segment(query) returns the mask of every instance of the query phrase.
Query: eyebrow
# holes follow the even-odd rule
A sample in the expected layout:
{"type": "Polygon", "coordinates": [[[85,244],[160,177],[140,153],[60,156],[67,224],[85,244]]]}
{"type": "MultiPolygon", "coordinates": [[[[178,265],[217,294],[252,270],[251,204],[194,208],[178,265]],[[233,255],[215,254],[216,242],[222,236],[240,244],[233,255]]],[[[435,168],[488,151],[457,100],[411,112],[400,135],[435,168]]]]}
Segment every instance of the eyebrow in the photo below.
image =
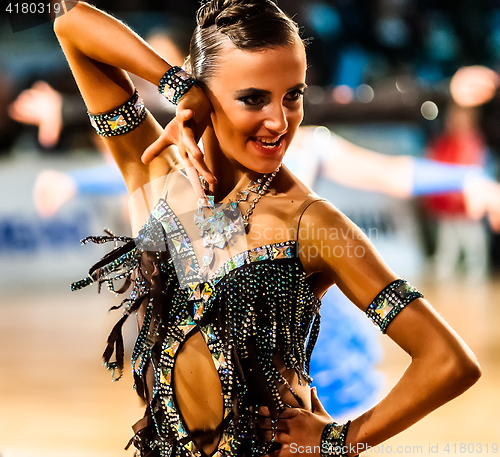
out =
{"type": "MultiPolygon", "coordinates": [[[[267,90],[252,87],[245,89],[239,90],[235,92],[236,97],[244,97],[254,95],[256,94],[269,95],[271,94],[271,92],[267,90]]],[[[300,83],[288,89],[287,88],[287,92],[291,92],[293,91],[302,89],[303,90],[307,88],[307,85],[303,83],[300,83]]]]}

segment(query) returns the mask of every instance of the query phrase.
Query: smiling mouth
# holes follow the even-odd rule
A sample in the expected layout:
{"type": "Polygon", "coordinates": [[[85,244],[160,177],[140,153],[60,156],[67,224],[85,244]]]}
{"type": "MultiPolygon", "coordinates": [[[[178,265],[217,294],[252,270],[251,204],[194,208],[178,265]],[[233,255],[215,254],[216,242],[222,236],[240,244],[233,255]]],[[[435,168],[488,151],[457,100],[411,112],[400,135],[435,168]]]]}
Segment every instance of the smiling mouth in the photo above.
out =
{"type": "Polygon", "coordinates": [[[272,149],[278,147],[281,143],[283,139],[284,135],[283,135],[274,141],[272,141],[273,139],[267,140],[269,139],[253,138],[252,139],[253,141],[257,143],[262,147],[266,149],[272,149]]]}

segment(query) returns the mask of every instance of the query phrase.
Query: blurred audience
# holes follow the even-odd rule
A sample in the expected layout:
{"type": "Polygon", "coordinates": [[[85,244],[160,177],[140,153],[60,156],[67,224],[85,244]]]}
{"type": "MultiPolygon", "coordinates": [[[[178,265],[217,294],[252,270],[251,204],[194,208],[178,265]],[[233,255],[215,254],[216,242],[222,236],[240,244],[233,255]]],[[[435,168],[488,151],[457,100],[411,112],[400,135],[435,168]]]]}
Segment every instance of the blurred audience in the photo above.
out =
{"type": "MultiPolygon", "coordinates": [[[[425,120],[421,113],[421,104],[428,99],[440,108],[449,94],[449,78],[462,65],[481,64],[494,69],[500,58],[500,6],[492,2],[449,1],[381,0],[376,2],[321,0],[303,2],[296,0],[280,0],[280,6],[304,25],[303,37],[311,37],[308,53],[310,69],[308,81],[311,87],[306,115],[310,122],[321,125],[331,122],[375,122],[386,121],[419,123],[431,131],[439,131],[440,117],[436,110],[437,121],[425,120]]],[[[9,112],[12,119],[38,126],[38,142],[44,150],[58,150],[62,155],[77,145],[92,146],[94,140],[88,141],[90,129],[80,97],[73,95],[72,82],[60,65],[51,65],[47,56],[43,63],[45,82],[35,82],[33,65],[23,72],[19,63],[14,78],[9,72],[10,58],[6,60],[1,95],[7,108],[16,87],[29,87],[11,106],[9,112]]],[[[101,0],[100,6],[132,22],[144,35],[144,30],[162,24],[168,24],[168,39],[179,49],[177,57],[171,56],[172,62],[181,63],[187,47],[186,37],[194,25],[189,17],[198,4],[198,0],[155,2],[101,0]],[[165,17],[166,8],[178,12],[175,17],[165,17]]],[[[494,153],[500,150],[500,136],[497,121],[500,115],[500,97],[496,95],[476,110],[483,142],[494,153]]],[[[491,208],[495,197],[478,199],[479,189],[486,195],[495,195],[491,182],[476,180],[464,188],[466,192],[460,199],[468,214],[474,218],[487,213],[494,218],[491,208]]],[[[150,109],[165,125],[173,114],[168,104],[163,106],[153,87],[144,86],[139,88],[150,109]]],[[[9,150],[21,129],[0,115],[0,149],[9,150]]],[[[148,34],[153,47],[166,54],[174,52],[160,49],[168,40],[162,41],[165,30],[153,30],[148,34]]],[[[349,173],[341,174],[328,164],[328,157],[322,156],[321,163],[333,173],[331,177],[346,181],[349,173]]],[[[441,151],[454,148],[452,141],[443,136],[439,147],[434,140],[430,149],[441,151]]],[[[450,108],[446,116],[448,125],[463,117],[463,110],[450,108]]],[[[22,40],[28,31],[9,38],[4,47],[22,40]]],[[[72,194],[69,178],[61,176],[61,185],[72,194]]],[[[348,179],[351,184],[373,189],[365,180],[357,185],[355,176],[348,179]]],[[[344,150],[360,151],[332,136],[344,150]]],[[[391,170],[390,159],[373,156],[386,166],[386,171],[391,170]]],[[[56,183],[58,179],[55,175],[45,174],[42,181],[56,183]]],[[[481,149],[478,142],[468,141],[469,148],[481,149]]],[[[390,193],[394,184],[380,178],[390,193]]],[[[33,40],[26,40],[26,50],[32,49],[33,40]]],[[[22,55],[22,49],[13,47],[15,56],[22,55]]],[[[399,174],[393,182],[401,182],[404,175],[399,174]]],[[[367,156],[361,155],[366,164],[371,163],[367,156]]],[[[48,29],[53,46],[58,47],[48,29]]],[[[411,169],[409,158],[404,167],[411,169]]],[[[336,153],[336,161],[344,159],[336,153]]],[[[476,78],[476,86],[483,84],[476,78]]]]}
{"type": "MultiPolygon", "coordinates": [[[[452,164],[485,167],[487,163],[487,146],[480,128],[478,107],[491,100],[495,94],[500,82],[499,76],[489,68],[478,66],[460,68],[452,79],[450,85],[452,99],[446,112],[444,129],[430,144],[427,150],[427,157],[442,162],[452,164]]],[[[462,254],[466,278],[472,281],[484,279],[487,275],[489,259],[488,252],[489,238],[487,229],[482,222],[469,217],[467,213],[466,200],[462,193],[455,192],[430,196],[425,199],[425,205],[430,214],[437,222],[436,251],[434,255],[434,266],[437,279],[448,279],[456,277],[462,254]]]]}
{"type": "MultiPolygon", "coordinates": [[[[484,2],[433,0],[381,0],[376,2],[319,0],[307,1],[279,0],[280,6],[305,26],[303,37],[313,37],[309,44],[309,111],[319,115],[313,123],[325,124],[331,112],[337,121],[345,122],[347,112],[356,104],[357,110],[351,118],[355,123],[384,121],[430,123],[422,117],[420,107],[430,90],[437,97],[448,100],[450,91],[454,100],[448,109],[444,131],[430,146],[433,160],[422,160],[407,156],[390,156],[359,147],[335,134],[325,127],[306,127],[301,129],[284,162],[311,187],[319,175],[344,185],[404,198],[453,190],[459,202],[460,211],[453,213],[452,224],[447,224],[448,217],[440,214],[437,257],[439,274],[444,276],[445,266],[455,265],[459,249],[466,249],[471,275],[482,276],[486,273],[488,234],[480,218],[488,217],[493,229],[500,230],[500,185],[476,170],[485,165],[484,151],[496,134],[500,151],[500,131],[496,126],[500,117],[500,105],[497,101],[498,75],[485,67],[470,67],[458,71],[449,84],[448,78],[461,66],[478,62],[493,67],[500,57],[500,8],[484,2]],[[459,225],[467,225],[464,242],[458,230],[459,225]],[[454,244],[452,253],[446,243],[450,241],[454,244]],[[402,111],[410,113],[407,118],[401,115],[402,111]],[[380,115],[390,111],[388,118],[380,115]]],[[[52,217],[69,200],[78,195],[115,195],[127,193],[121,175],[91,128],[80,96],[62,87],[72,80],[65,69],[56,77],[42,81],[26,77],[26,87],[8,109],[9,116],[17,122],[37,127],[39,145],[48,150],[58,147],[64,153],[71,151],[71,145],[80,144],[81,134],[76,141],[61,142],[61,135],[83,132],[89,143],[104,156],[102,167],[64,172],[45,169],[38,177],[34,186],[34,202],[41,217],[52,217]]],[[[189,17],[199,4],[198,0],[156,2],[131,0],[120,2],[105,0],[97,5],[120,15],[119,11],[160,11],[164,8],[179,11],[179,17],[169,23],[169,27],[153,28],[147,36],[149,44],[173,64],[182,65],[192,25],[185,25],[180,18],[184,11],[189,17]]],[[[162,124],[166,125],[176,113],[153,85],[134,78],[134,82],[149,109],[162,124]]],[[[358,345],[370,347],[373,351],[362,350],[371,357],[365,364],[372,366],[376,361],[377,342],[364,340],[358,345]]],[[[356,404],[382,382],[360,365],[372,378],[372,386],[364,385],[356,404]]],[[[332,323],[339,312],[338,298],[327,296],[329,301],[332,323]]],[[[329,367],[327,387],[337,381],[334,367],[329,367]]],[[[336,345],[330,334],[325,334],[325,344],[336,345]]],[[[153,21],[155,13],[144,16],[144,22],[153,21]]],[[[8,122],[0,117],[0,132],[8,122]]],[[[325,367],[324,361],[312,369],[319,370],[325,367]]],[[[10,97],[3,105],[9,107],[10,97]]]]}
{"type": "Polygon", "coordinates": [[[41,145],[46,148],[52,148],[58,143],[63,125],[62,113],[63,95],[54,89],[46,81],[37,81],[30,89],[24,90],[9,107],[8,112],[11,118],[21,123],[33,125],[38,127],[38,140],[41,145]]]}

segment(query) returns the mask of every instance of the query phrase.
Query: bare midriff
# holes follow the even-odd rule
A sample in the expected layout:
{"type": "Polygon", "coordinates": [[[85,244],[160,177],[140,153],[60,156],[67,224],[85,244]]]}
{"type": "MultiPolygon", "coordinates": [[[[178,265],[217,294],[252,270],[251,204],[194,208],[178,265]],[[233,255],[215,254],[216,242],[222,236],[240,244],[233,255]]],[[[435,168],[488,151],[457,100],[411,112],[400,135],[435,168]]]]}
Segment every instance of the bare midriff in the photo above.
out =
{"type": "MultiPolygon", "coordinates": [[[[223,417],[223,402],[221,385],[219,377],[204,339],[199,331],[195,331],[183,344],[177,353],[175,366],[173,372],[173,388],[179,410],[189,431],[195,434],[197,438],[195,442],[199,440],[203,441],[203,432],[209,437],[222,421],[223,417]]],[[[303,401],[306,409],[311,409],[311,397],[309,384],[303,382],[301,386],[295,370],[285,368],[281,355],[277,353],[273,358],[273,362],[282,375],[287,379],[293,389],[303,401]]],[[[278,388],[284,402],[289,405],[295,407],[300,406],[288,388],[280,383],[278,388]]],[[[203,451],[208,455],[212,454],[217,447],[220,435],[218,435],[202,446],[203,451]]]]}
{"type": "MultiPolygon", "coordinates": [[[[199,331],[194,331],[178,350],[173,371],[173,388],[178,407],[187,428],[190,432],[194,432],[199,439],[203,440],[203,431],[208,436],[216,429],[223,419],[223,401],[221,383],[210,353],[204,339],[199,331]]],[[[209,455],[216,449],[220,436],[215,436],[212,441],[203,445],[203,451],[209,455]]]]}

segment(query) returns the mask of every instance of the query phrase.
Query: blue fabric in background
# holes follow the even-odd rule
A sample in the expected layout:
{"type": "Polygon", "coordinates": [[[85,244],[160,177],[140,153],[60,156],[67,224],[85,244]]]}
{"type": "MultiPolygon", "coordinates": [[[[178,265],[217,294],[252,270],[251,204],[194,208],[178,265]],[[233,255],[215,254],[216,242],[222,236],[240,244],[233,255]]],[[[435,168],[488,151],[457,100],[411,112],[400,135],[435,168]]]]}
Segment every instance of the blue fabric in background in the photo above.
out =
{"type": "Polygon", "coordinates": [[[108,164],[100,166],[84,169],[74,170],[68,173],[75,181],[79,195],[101,195],[106,196],[127,195],[127,190],[123,178],[117,166],[113,164],[108,164]]]}
{"type": "Polygon", "coordinates": [[[321,309],[321,328],[318,340],[312,355],[310,367],[310,373],[313,378],[313,385],[317,387],[318,395],[321,402],[330,415],[334,418],[347,415],[352,411],[371,407],[378,399],[378,395],[384,380],[383,375],[375,369],[375,365],[381,360],[382,354],[379,331],[364,314],[343,295],[337,287],[332,287],[323,298],[321,309]]]}
{"type": "Polygon", "coordinates": [[[462,191],[467,178],[472,172],[482,174],[481,168],[477,166],[467,165],[459,166],[461,165],[442,163],[423,158],[414,158],[413,188],[412,195],[416,196],[439,193],[457,191],[462,191]]]}

